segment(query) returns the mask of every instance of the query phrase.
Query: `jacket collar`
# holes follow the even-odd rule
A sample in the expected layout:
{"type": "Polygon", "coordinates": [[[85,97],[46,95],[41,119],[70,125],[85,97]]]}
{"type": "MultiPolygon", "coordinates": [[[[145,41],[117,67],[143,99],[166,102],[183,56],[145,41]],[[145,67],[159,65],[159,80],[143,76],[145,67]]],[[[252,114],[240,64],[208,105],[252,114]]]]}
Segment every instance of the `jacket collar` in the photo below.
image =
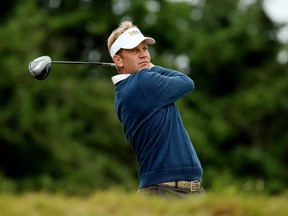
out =
{"type": "Polygon", "coordinates": [[[120,74],[116,75],[111,78],[114,85],[116,85],[116,84],[130,76],[132,74],[120,74]]]}

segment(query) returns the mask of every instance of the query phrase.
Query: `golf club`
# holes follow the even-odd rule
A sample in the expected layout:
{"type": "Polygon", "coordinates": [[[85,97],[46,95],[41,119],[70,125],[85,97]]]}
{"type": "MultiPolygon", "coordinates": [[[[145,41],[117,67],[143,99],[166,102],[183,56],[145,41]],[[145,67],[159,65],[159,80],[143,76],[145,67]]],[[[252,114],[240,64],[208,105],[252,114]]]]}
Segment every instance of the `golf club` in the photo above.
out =
{"type": "Polygon", "coordinates": [[[115,64],[113,63],[99,62],[92,62],[72,61],[52,61],[50,57],[48,56],[43,56],[39,57],[29,63],[28,68],[31,73],[35,78],[39,80],[43,80],[48,76],[51,69],[51,64],[80,64],[91,65],[100,66],[111,67],[115,67],[115,64]]]}

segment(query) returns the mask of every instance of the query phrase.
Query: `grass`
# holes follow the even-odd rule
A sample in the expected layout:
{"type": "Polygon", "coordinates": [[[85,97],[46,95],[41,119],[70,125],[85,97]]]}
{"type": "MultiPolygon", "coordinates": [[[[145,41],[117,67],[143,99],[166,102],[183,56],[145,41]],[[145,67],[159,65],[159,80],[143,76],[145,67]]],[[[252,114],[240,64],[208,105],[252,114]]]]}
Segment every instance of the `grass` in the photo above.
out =
{"type": "Polygon", "coordinates": [[[97,191],[89,196],[85,197],[77,196],[70,196],[58,194],[40,193],[27,193],[20,195],[6,194],[4,193],[0,194],[0,216],[79,216],[95,216],[99,215],[104,216],[155,216],[183,216],[187,215],[208,216],[267,216],[281,216],[288,215],[288,206],[287,208],[288,194],[274,197],[262,195],[257,195],[234,193],[217,193],[209,192],[205,196],[182,199],[162,198],[154,197],[140,196],[134,193],[129,193],[114,189],[105,191],[97,191]]]}

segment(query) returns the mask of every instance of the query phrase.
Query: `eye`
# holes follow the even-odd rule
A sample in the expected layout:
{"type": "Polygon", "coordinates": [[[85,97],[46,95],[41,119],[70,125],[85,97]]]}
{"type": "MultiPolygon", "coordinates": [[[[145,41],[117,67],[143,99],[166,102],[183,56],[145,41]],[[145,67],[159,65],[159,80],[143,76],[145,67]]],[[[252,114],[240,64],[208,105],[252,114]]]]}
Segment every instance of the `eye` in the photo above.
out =
{"type": "Polygon", "coordinates": [[[130,53],[136,53],[138,51],[135,49],[130,49],[130,53]]]}

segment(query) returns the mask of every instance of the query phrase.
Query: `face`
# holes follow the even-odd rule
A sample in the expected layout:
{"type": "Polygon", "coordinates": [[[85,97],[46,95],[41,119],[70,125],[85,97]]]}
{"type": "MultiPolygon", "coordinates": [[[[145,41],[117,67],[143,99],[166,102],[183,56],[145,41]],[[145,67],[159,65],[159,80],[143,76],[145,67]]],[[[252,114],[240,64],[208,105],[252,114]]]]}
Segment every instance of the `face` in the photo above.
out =
{"type": "Polygon", "coordinates": [[[129,74],[137,72],[143,69],[150,68],[150,54],[148,50],[148,45],[144,42],[143,42],[139,44],[139,45],[132,49],[124,49],[120,50],[119,54],[114,56],[113,59],[117,66],[120,73],[125,74],[129,74]]]}

